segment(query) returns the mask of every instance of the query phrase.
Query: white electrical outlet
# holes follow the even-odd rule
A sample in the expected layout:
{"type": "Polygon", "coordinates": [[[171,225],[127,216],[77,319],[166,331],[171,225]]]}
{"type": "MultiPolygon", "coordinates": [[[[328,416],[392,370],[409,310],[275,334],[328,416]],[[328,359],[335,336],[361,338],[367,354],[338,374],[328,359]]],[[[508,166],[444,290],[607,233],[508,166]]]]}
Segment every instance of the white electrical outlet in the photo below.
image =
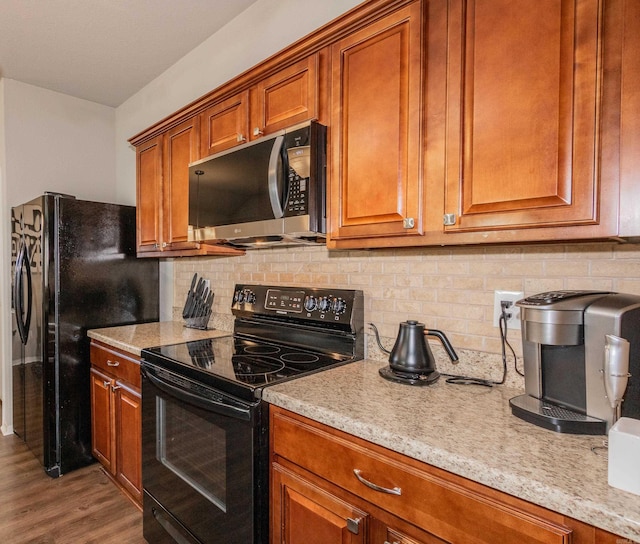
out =
{"type": "Polygon", "coordinates": [[[496,290],[494,293],[494,301],[493,324],[494,328],[499,326],[499,321],[502,311],[501,302],[506,301],[511,304],[506,311],[510,316],[507,320],[507,328],[512,329],[520,329],[520,307],[515,306],[515,302],[524,298],[524,292],[508,291],[496,290]]]}

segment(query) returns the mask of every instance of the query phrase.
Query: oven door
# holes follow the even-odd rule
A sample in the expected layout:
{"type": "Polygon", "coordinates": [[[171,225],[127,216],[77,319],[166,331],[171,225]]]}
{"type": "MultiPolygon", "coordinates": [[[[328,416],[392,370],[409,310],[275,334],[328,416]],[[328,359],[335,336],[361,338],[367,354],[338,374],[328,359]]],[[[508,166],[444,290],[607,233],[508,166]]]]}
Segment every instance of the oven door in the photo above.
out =
{"type": "Polygon", "coordinates": [[[262,426],[261,404],[244,402],[143,361],[142,366],[142,469],[144,493],[144,538],[152,543],[260,543],[267,530],[268,492],[267,488],[268,452],[266,447],[267,425],[262,426]]]}

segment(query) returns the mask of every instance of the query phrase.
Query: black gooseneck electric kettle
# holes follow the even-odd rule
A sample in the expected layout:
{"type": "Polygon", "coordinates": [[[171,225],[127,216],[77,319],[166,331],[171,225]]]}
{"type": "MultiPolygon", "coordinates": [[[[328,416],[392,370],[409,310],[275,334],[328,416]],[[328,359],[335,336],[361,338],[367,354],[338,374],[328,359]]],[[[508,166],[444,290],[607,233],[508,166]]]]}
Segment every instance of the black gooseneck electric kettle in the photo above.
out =
{"type": "Polygon", "coordinates": [[[382,377],[393,381],[415,385],[428,385],[435,382],[441,376],[436,369],[435,359],[425,337],[430,336],[438,338],[452,361],[456,362],[459,358],[444,333],[438,330],[426,329],[424,324],[414,320],[410,320],[400,324],[397,338],[389,357],[389,366],[380,369],[379,372],[382,377]]]}

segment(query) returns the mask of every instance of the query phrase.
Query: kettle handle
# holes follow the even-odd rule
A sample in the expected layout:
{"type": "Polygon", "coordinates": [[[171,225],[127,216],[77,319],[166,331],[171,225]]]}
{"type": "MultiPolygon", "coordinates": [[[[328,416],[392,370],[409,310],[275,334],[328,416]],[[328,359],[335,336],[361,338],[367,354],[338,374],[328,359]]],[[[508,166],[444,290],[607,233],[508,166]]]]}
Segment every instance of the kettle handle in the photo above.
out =
{"type": "Polygon", "coordinates": [[[434,336],[438,338],[441,342],[452,362],[456,362],[459,360],[457,355],[451,344],[443,332],[439,330],[431,329],[424,329],[424,336],[434,336]]]}

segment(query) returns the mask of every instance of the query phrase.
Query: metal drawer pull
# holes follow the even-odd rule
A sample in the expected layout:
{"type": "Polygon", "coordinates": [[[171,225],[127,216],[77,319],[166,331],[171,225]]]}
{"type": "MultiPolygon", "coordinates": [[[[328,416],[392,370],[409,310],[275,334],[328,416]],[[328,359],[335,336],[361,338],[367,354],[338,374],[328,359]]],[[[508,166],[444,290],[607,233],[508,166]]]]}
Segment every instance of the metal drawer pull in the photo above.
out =
{"type": "Polygon", "coordinates": [[[107,366],[112,367],[118,367],[120,363],[117,361],[115,361],[107,360],[107,366]]]}
{"type": "Polygon", "coordinates": [[[370,488],[380,492],[396,495],[401,495],[402,492],[401,488],[397,487],[392,488],[392,489],[379,486],[365,479],[361,475],[361,469],[354,469],[353,471],[357,479],[362,483],[370,488]]]}
{"type": "Polygon", "coordinates": [[[347,530],[353,534],[358,535],[359,533],[361,518],[357,518],[355,519],[351,518],[347,518],[347,530]]]}

